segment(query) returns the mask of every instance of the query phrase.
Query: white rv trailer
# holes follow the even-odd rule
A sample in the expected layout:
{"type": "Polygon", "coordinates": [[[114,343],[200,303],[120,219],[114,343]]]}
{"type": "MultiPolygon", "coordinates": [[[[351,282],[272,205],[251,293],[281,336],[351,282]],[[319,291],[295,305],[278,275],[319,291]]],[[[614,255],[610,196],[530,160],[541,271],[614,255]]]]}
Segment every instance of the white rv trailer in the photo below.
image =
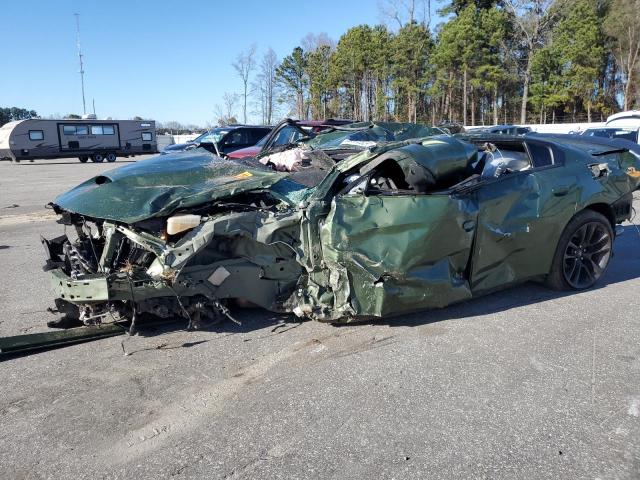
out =
{"type": "Polygon", "coordinates": [[[10,122],[0,127],[0,158],[8,158],[15,161],[39,159],[70,158],[76,157],[83,163],[90,159],[94,162],[101,162],[105,159],[110,162],[114,162],[118,156],[126,157],[144,154],[157,153],[157,142],[154,121],[79,119],[49,120],[40,119],[30,119],[10,122]]]}

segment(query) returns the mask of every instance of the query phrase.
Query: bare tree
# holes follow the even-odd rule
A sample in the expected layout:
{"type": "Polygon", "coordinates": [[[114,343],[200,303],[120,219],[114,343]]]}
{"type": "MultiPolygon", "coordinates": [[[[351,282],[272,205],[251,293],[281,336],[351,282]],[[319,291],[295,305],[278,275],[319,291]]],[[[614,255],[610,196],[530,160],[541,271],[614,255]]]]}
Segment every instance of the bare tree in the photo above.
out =
{"type": "Polygon", "coordinates": [[[171,135],[176,134],[180,134],[180,132],[184,130],[184,126],[179,122],[177,121],[168,121],[163,123],[163,128],[169,131],[171,135]]]}
{"type": "Polygon", "coordinates": [[[274,110],[277,93],[276,70],[279,64],[276,54],[270,46],[265,54],[264,54],[260,63],[259,70],[256,81],[253,86],[253,90],[257,93],[261,117],[264,124],[271,124],[274,116],[274,110]]]}
{"type": "Polygon", "coordinates": [[[222,99],[223,105],[217,104],[214,109],[214,114],[217,118],[218,124],[222,126],[235,122],[235,117],[234,110],[236,106],[238,99],[238,95],[234,93],[225,92],[222,99]]]}
{"type": "Polygon", "coordinates": [[[243,82],[243,123],[247,124],[247,102],[249,81],[251,73],[255,67],[255,62],[254,58],[256,50],[256,46],[252,45],[246,52],[242,52],[237,56],[236,61],[232,63],[232,65],[243,82]]]}
{"type": "Polygon", "coordinates": [[[336,43],[326,32],[322,32],[318,34],[315,34],[310,32],[302,38],[301,42],[301,46],[305,52],[312,52],[325,45],[330,47],[332,50],[336,48],[336,43]]]}
{"type": "Polygon", "coordinates": [[[524,54],[523,62],[525,66],[522,77],[522,97],[520,119],[520,123],[526,123],[528,97],[533,58],[536,51],[544,46],[545,35],[550,28],[556,9],[550,9],[553,5],[557,6],[561,1],[547,0],[505,0],[504,5],[511,14],[517,29],[520,31],[522,47],[524,54]]]}
{"type": "Polygon", "coordinates": [[[387,22],[397,23],[398,28],[402,28],[405,24],[416,22],[421,23],[428,28],[430,28],[431,18],[431,0],[379,0],[378,5],[379,15],[382,23],[387,24],[387,22]]]}

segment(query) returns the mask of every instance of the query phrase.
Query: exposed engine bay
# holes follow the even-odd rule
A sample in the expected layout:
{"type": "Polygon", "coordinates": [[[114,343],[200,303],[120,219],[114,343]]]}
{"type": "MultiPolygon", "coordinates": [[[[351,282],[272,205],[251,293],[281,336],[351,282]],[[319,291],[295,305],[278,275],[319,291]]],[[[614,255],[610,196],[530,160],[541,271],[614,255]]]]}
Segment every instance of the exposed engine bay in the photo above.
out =
{"type": "Polygon", "coordinates": [[[67,225],[74,234],[42,241],[48,253],[46,269],[57,269],[70,279],[58,278],[58,287],[62,292],[56,303],[57,310],[66,315],[63,324],[72,324],[76,320],[86,325],[125,319],[134,319],[141,314],[149,314],[159,318],[182,317],[187,320],[190,328],[197,328],[201,323],[218,321],[225,317],[232,318],[225,302],[232,296],[242,305],[253,304],[242,300],[240,284],[219,288],[232,272],[250,271],[259,280],[273,284],[269,290],[275,294],[276,302],[266,298],[261,306],[277,311],[281,309],[280,303],[286,299],[301,270],[294,260],[294,238],[287,236],[285,229],[272,236],[272,245],[264,245],[250,238],[243,226],[266,220],[277,212],[283,203],[265,192],[258,194],[240,194],[207,207],[193,209],[183,215],[179,212],[167,218],[154,218],[126,226],[104,220],[92,219],[57,210],[62,216],[60,223],[67,225]],[[234,222],[238,228],[227,235],[215,235],[228,222],[234,222]],[[225,262],[211,274],[207,266],[225,259],[236,259],[225,262]],[[239,259],[257,255],[260,259],[249,263],[239,259]]]}

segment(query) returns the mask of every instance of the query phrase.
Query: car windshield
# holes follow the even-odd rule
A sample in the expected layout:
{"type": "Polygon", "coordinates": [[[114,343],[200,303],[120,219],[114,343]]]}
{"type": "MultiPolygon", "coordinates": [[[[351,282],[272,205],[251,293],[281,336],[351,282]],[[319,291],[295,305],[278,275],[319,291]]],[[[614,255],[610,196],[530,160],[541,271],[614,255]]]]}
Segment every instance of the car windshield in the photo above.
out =
{"type": "Polygon", "coordinates": [[[226,134],[231,130],[225,129],[215,129],[210,131],[206,132],[194,139],[194,143],[213,143],[217,142],[226,134]]]}

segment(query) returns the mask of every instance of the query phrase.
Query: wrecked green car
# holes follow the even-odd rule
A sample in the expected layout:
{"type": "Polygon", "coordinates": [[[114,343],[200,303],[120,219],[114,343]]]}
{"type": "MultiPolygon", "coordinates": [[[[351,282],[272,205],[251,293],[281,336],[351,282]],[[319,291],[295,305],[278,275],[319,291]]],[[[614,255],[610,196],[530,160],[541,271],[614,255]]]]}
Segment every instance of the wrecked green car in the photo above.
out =
{"type": "MultiPolygon", "coordinates": [[[[43,240],[58,310],[87,324],[134,318],[142,313],[162,318],[184,317],[193,325],[231,315],[233,306],[255,306],[327,322],[345,322],[383,317],[448,305],[527,280],[542,280],[554,288],[579,289],[589,288],[603,275],[610,258],[617,225],[631,216],[632,193],[640,184],[640,152],[627,142],[570,137],[469,137],[467,141],[446,135],[377,141],[340,141],[340,134],[331,133],[323,143],[321,136],[297,144],[299,162],[291,172],[276,172],[266,163],[223,160],[202,149],[142,161],[98,175],[55,199],[52,206],[73,235],[43,240]]],[[[376,127],[359,125],[354,132],[376,127]]]]}

